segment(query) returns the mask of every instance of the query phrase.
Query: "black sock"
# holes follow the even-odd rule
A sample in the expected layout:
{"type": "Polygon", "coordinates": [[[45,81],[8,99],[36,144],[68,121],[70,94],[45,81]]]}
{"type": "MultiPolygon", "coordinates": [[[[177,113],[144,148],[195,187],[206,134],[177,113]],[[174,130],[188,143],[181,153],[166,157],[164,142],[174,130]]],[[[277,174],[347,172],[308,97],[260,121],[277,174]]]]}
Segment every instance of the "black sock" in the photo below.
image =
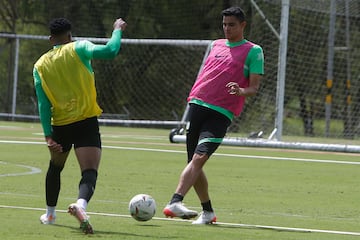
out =
{"type": "Polygon", "coordinates": [[[213,212],[213,208],[212,207],[210,199],[209,201],[202,203],[201,203],[203,210],[204,211],[213,212]]]}
{"type": "Polygon", "coordinates": [[[179,194],[175,193],[172,198],[170,202],[170,204],[177,202],[181,202],[184,198],[185,197],[179,194]]]}
{"type": "Polygon", "coordinates": [[[46,196],[46,202],[47,206],[52,206],[52,207],[57,205],[58,198],[60,190],[61,183],[60,179],[60,175],[63,168],[58,166],[54,165],[52,161],[50,161],[48,170],[46,176],[46,184],[45,188],[46,196]]]}

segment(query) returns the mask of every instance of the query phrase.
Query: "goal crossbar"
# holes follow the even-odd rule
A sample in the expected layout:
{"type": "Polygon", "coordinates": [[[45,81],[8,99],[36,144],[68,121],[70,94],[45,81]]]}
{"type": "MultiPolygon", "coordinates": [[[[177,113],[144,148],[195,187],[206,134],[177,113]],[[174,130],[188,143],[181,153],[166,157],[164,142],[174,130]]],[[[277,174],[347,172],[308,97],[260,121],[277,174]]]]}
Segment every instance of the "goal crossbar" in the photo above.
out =
{"type": "MultiPolygon", "coordinates": [[[[303,150],[326,151],[336,152],[355,153],[360,153],[360,146],[356,145],[340,144],[331,144],[317,143],[295,142],[288,142],[272,140],[262,139],[234,138],[236,137],[227,137],[223,139],[222,145],[236,146],[249,147],[277,148],[282,149],[292,149],[303,150]]],[[[186,136],[178,134],[170,134],[170,142],[175,143],[186,143],[186,136]]]]}
{"type": "MultiPolygon", "coordinates": [[[[162,45],[183,46],[207,46],[213,41],[209,40],[200,40],[178,39],[129,39],[123,38],[125,39],[121,39],[122,43],[140,45],[138,44],[155,45],[162,45]]],[[[0,33],[0,38],[8,38],[29,39],[33,39],[48,40],[50,36],[40,35],[15,34],[7,33],[0,33]]],[[[108,42],[110,38],[80,37],[73,37],[73,40],[88,40],[93,42],[104,43],[108,42]]]]}

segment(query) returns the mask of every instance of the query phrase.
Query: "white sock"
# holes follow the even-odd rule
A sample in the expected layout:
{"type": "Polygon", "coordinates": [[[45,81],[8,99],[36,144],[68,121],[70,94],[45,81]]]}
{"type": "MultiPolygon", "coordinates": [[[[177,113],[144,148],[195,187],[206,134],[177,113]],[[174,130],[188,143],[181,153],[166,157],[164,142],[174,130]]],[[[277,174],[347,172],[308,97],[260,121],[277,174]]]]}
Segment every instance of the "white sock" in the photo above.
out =
{"type": "Polygon", "coordinates": [[[85,210],[86,210],[88,203],[85,199],[78,199],[76,203],[77,203],[77,205],[84,209],[85,210]]]}
{"type": "Polygon", "coordinates": [[[47,206],[46,211],[47,216],[52,215],[54,216],[55,214],[55,208],[57,207],[54,206],[50,207],[52,206],[47,206]]]}

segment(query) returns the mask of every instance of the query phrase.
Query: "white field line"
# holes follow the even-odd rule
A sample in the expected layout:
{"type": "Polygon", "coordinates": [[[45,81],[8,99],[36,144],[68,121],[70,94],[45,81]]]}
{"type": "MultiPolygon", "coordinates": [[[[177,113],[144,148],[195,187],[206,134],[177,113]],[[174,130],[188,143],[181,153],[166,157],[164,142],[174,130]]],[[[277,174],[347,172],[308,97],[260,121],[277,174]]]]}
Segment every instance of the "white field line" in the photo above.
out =
{"type": "MultiPolygon", "coordinates": [[[[349,161],[345,161],[321,159],[294,158],[288,157],[276,157],[268,156],[248,155],[232,154],[218,153],[214,153],[214,155],[219,156],[241,158],[264,159],[282,161],[294,161],[307,162],[322,163],[339,164],[356,165],[360,165],[360,162],[349,161]]],[[[164,152],[167,153],[185,153],[185,151],[173,150],[158,149],[152,148],[143,148],[131,147],[111,146],[103,146],[103,148],[114,149],[130,150],[139,151],[164,152]]],[[[0,143],[11,144],[38,144],[45,145],[45,143],[44,142],[22,141],[18,141],[0,140],[0,143]]]]}
{"type": "Polygon", "coordinates": [[[0,143],[11,144],[31,144],[44,145],[46,144],[45,141],[38,142],[30,141],[23,141],[7,140],[0,140],[0,143]]]}
{"type": "Polygon", "coordinates": [[[29,169],[31,171],[25,172],[14,173],[0,174],[0,177],[17,176],[25,175],[29,175],[34,174],[41,173],[41,169],[30,166],[18,164],[8,163],[9,162],[0,161],[0,164],[5,165],[12,165],[23,168],[29,169]]]}
{"type": "MultiPolygon", "coordinates": [[[[323,233],[330,234],[345,235],[360,236],[360,232],[343,231],[331,230],[319,229],[301,228],[287,227],[275,226],[265,225],[249,224],[231,223],[221,222],[217,222],[213,225],[243,228],[258,229],[262,229],[293,232],[312,233],[323,233]]],[[[26,207],[16,206],[0,205],[0,208],[15,209],[23,210],[40,211],[46,211],[42,208],[38,208],[26,207]]],[[[96,215],[113,217],[130,218],[132,217],[129,215],[108,213],[92,212],[88,212],[89,215],[96,215]]],[[[186,222],[190,223],[192,220],[187,220],[171,218],[167,218],[153,217],[153,220],[168,221],[182,222],[186,222]]],[[[66,213],[66,210],[57,210],[57,212],[66,213]]]]}
{"type": "MultiPolygon", "coordinates": [[[[244,158],[265,159],[271,160],[288,161],[296,161],[307,162],[324,163],[343,164],[356,165],[360,165],[360,162],[346,161],[331,160],[321,159],[314,159],[300,158],[280,157],[262,156],[252,155],[230,154],[218,153],[214,153],[214,155],[219,156],[233,157],[240,158],[244,158]]],[[[185,151],[173,150],[156,149],[150,148],[142,148],[130,147],[108,146],[103,146],[104,148],[115,149],[131,150],[142,151],[164,152],[175,153],[185,153],[185,151]]]]}

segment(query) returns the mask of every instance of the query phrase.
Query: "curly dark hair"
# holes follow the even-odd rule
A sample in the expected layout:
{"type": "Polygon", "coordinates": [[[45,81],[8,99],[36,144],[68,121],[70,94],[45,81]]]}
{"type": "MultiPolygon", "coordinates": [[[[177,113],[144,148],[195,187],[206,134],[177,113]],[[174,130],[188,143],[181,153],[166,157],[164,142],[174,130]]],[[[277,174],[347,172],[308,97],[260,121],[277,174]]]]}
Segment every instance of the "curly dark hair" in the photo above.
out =
{"type": "Polygon", "coordinates": [[[56,18],[51,21],[49,25],[49,28],[51,35],[60,35],[65,33],[69,31],[71,31],[71,22],[68,20],[64,18],[56,18]]]}

